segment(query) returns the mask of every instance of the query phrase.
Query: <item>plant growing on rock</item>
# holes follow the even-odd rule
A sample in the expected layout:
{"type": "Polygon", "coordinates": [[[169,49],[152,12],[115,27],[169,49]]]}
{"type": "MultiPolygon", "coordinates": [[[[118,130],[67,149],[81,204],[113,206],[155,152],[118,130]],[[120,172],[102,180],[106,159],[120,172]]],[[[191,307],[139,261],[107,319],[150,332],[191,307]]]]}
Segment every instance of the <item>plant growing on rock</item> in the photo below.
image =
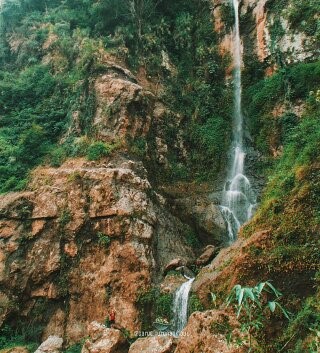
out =
{"type": "Polygon", "coordinates": [[[100,159],[109,155],[113,149],[111,145],[108,145],[102,142],[94,142],[89,146],[87,154],[87,159],[91,161],[99,160],[100,159]]]}
{"type": "Polygon", "coordinates": [[[111,242],[111,238],[107,235],[101,232],[99,232],[97,233],[98,239],[98,243],[106,248],[108,248],[110,246],[111,242]]]}
{"type": "MultiPolygon", "coordinates": [[[[288,320],[289,318],[289,314],[281,305],[278,301],[282,295],[269,281],[262,282],[253,287],[243,287],[239,284],[235,285],[227,298],[227,306],[232,305],[236,311],[236,315],[240,322],[242,331],[248,335],[248,344],[249,348],[248,352],[251,352],[253,348],[253,335],[264,327],[264,321],[267,317],[267,312],[274,313],[277,307],[288,320]],[[272,300],[268,300],[271,296],[272,300]]],[[[245,345],[245,342],[241,343],[245,345]]]]}

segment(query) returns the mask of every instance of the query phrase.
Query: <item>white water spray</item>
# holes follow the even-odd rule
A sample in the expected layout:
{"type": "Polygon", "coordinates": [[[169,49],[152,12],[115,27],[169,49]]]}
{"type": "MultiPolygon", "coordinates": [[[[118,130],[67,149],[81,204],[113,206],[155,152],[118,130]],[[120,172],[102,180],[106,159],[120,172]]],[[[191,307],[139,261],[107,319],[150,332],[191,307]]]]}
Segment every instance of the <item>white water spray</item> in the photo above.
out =
{"type": "Polygon", "coordinates": [[[175,294],[173,310],[174,318],[174,334],[175,336],[179,336],[182,330],[183,330],[187,323],[188,315],[188,303],[189,295],[192,285],[194,278],[188,278],[187,277],[188,281],[182,284],[175,294]]]}
{"type": "Polygon", "coordinates": [[[234,59],[234,105],[233,128],[232,161],[228,176],[228,180],[224,188],[223,203],[221,207],[222,213],[227,224],[229,244],[236,240],[236,237],[241,225],[251,218],[254,206],[256,202],[255,197],[248,179],[244,174],[245,153],[243,143],[243,126],[242,103],[241,65],[242,58],[239,19],[239,0],[232,0],[233,4],[235,20],[233,57],[234,59]]]}

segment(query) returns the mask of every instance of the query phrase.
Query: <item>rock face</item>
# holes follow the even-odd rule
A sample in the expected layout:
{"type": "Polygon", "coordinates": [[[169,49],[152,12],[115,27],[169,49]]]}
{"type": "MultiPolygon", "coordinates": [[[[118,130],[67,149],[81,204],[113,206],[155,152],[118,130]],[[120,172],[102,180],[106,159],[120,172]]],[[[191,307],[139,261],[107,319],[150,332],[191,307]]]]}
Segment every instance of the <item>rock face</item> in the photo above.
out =
{"type": "Polygon", "coordinates": [[[203,253],[201,255],[196,261],[196,265],[199,266],[203,266],[208,264],[214,257],[217,252],[215,247],[211,245],[208,245],[205,249],[203,253]]]}
{"type": "MultiPolygon", "coordinates": [[[[275,9],[271,10],[272,6],[276,3],[269,0],[244,0],[240,2],[240,23],[242,19],[246,24],[241,26],[241,30],[243,38],[242,49],[245,57],[247,51],[250,58],[254,52],[259,62],[265,62],[267,67],[266,74],[270,76],[279,63],[275,61],[277,57],[276,52],[281,53],[281,60],[287,64],[315,59],[318,57],[318,45],[315,36],[307,34],[291,27],[287,18],[288,9],[291,7],[289,1],[287,8],[275,9]],[[273,34],[277,31],[277,37],[273,34]]],[[[214,0],[213,13],[215,26],[215,30],[220,34],[220,51],[223,55],[233,53],[233,39],[232,26],[233,20],[232,3],[228,0],[214,0]],[[224,15],[228,13],[228,18],[224,15]],[[229,9],[226,12],[225,8],[229,9]]],[[[227,72],[231,74],[232,66],[227,72]]]]}
{"type": "Polygon", "coordinates": [[[136,341],[130,346],[129,353],[173,353],[174,351],[175,345],[176,347],[175,341],[172,337],[164,336],[152,336],[154,337],[142,338],[141,338],[136,341]]]}
{"type": "Polygon", "coordinates": [[[64,340],[60,337],[54,336],[49,336],[47,340],[41,344],[35,352],[36,353],[60,353],[62,349],[63,341],[64,340]]]}
{"type": "Polygon", "coordinates": [[[97,104],[97,109],[93,124],[97,129],[100,139],[115,141],[116,140],[123,140],[129,137],[133,138],[146,135],[150,128],[155,98],[151,92],[146,91],[139,85],[128,71],[113,65],[110,68],[108,73],[98,78],[95,83],[94,88],[96,94],[97,104]]]}
{"type": "Polygon", "coordinates": [[[128,349],[128,344],[124,336],[121,331],[114,329],[105,327],[96,322],[92,322],[88,327],[88,331],[90,338],[86,340],[83,346],[81,353],[127,353],[128,349]]]}
{"type": "MultiPolygon", "coordinates": [[[[243,39],[245,43],[243,51],[248,50],[250,55],[254,52],[260,62],[266,61],[273,65],[270,61],[271,57],[274,53],[275,45],[273,34],[273,27],[276,22],[286,29],[277,40],[276,46],[282,54],[284,61],[288,63],[297,62],[317,57],[317,46],[315,37],[303,33],[291,28],[285,16],[285,11],[280,14],[279,10],[274,11],[270,11],[270,0],[242,0],[240,6],[241,17],[246,19],[247,24],[249,20],[251,25],[242,26],[243,39]]],[[[232,6],[229,0],[214,0],[214,8],[213,12],[216,32],[220,33],[220,52],[223,54],[228,54],[233,52],[233,35],[229,24],[225,23],[225,19],[223,15],[224,7],[230,9],[229,17],[233,11],[229,8],[232,6]]],[[[268,67],[267,73],[272,73],[272,67],[268,67]]]]}
{"type": "Polygon", "coordinates": [[[231,332],[235,342],[237,337],[240,337],[237,321],[224,311],[218,311],[210,310],[212,311],[200,312],[196,312],[192,314],[185,329],[182,332],[176,348],[175,353],[200,353],[204,352],[209,353],[238,353],[245,352],[245,349],[242,349],[232,342],[228,343],[224,334],[231,332]]]}
{"type": "Polygon", "coordinates": [[[206,245],[210,244],[221,245],[226,244],[228,240],[226,225],[219,207],[220,199],[220,195],[212,194],[209,190],[205,194],[202,189],[200,193],[198,190],[185,190],[183,188],[180,190],[170,190],[166,189],[165,191],[170,201],[172,212],[179,217],[182,221],[191,225],[196,231],[198,236],[201,240],[202,244],[206,245]],[[186,197],[186,193],[188,193],[189,197],[186,197]]]}
{"type": "Polygon", "coordinates": [[[116,324],[132,332],[141,329],[137,301],[139,294],[149,289],[151,284],[162,272],[167,263],[178,257],[186,261],[194,258],[193,252],[186,244],[183,236],[185,229],[180,221],[169,214],[166,210],[163,199],[153,192],[142,164],[128,160],[118,156],[98,163],[88,162],[82,159],[66,162],[60,169],[48,168],[40,168],[35,171],[30,187],[31,191],[6,195],[0,199],[0,255],[1,315],[2,321],[13,315],[27,321],[36,314],[36,320],[45,325],[44,339],[51,335],[65,336],[68,343],[77,342],[87,334],[87,324],[95,320],[104,322],[111,308],[116,312],[116,324]]]}

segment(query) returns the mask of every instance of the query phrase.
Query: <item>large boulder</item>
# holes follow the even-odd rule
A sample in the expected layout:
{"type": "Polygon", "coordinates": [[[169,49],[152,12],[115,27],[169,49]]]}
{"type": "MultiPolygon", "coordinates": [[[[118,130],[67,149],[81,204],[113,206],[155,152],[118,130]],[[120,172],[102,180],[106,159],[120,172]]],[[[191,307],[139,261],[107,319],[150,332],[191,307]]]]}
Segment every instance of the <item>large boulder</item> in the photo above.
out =
{"type": "Polygon", "coordinates": [[[196,265],[199,266],[204,266],[206,265],[213,259],[217,252],[215,247],[212,245],[208,245],[204,250],[204,252],[200,255],[196,261],[196,265]]]}
{"type": "Polygon", "coordinates": [[[92,322],[88,327],[88,331],[90,338],[86,340],[83,346],[81,353],[126,353],[128,349],[128,344],[122,332],[119,330],[111,328],[107,328],[103,325],[96,322],[92,322]]]}
{"type": "Polygon", "coordinates": [[[173,337],[167,336],[163,336],[159,335],[161,336],[154,336],[145,338],[141,338],[134,342],[131,346],[129,350],[129,353],[173,353],[176,345],[175,340],[173,337]]]}
{"type": "Polygon", "coordinates": [[[36,353],[60,353],[62,349],[63,341],[64,340],[60,337],[56,336],[49,336],[46,341],[43,342],[38,348],[35,352],[36,353]]]}
{"type": "Polygon", "coordinates": [[[175,270],[179,267],[184,266],[186,265],[186,261],[184,261],[180,258],[176,258],[169,262],[165,267],[164,271],[164,275],[165,275],[169,272],[175,270]]]}
{"type": "Polygon", "coordinates": [[[211,353],[243,353],[245,350],[238,347],[238,345],[227,341],[225,334],[232,333],[233,341],[236,342],[241,335],[239,331],[238,324],[234,317],[229,315],[227,312],[215,310],[211,310],[209,311],[192,313],[187,325],[180,335],[180,336],[175,353],[204,353],[202,352],[211,353]]]}

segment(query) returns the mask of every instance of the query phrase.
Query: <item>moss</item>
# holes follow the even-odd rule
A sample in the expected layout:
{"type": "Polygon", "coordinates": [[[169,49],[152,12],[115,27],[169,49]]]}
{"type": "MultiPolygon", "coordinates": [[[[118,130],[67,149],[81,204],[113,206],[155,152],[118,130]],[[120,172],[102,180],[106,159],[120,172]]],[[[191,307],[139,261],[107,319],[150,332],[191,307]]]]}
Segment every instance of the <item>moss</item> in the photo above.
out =
{"type": "Polygon", "coordinates": [[[193,294],[190,295],[189,300],[188,306],[189,308],[189,312],[190,314],[196,311],[204,311],[205,308],[204,307],[197,295],[193,293],[193,294]]]}

